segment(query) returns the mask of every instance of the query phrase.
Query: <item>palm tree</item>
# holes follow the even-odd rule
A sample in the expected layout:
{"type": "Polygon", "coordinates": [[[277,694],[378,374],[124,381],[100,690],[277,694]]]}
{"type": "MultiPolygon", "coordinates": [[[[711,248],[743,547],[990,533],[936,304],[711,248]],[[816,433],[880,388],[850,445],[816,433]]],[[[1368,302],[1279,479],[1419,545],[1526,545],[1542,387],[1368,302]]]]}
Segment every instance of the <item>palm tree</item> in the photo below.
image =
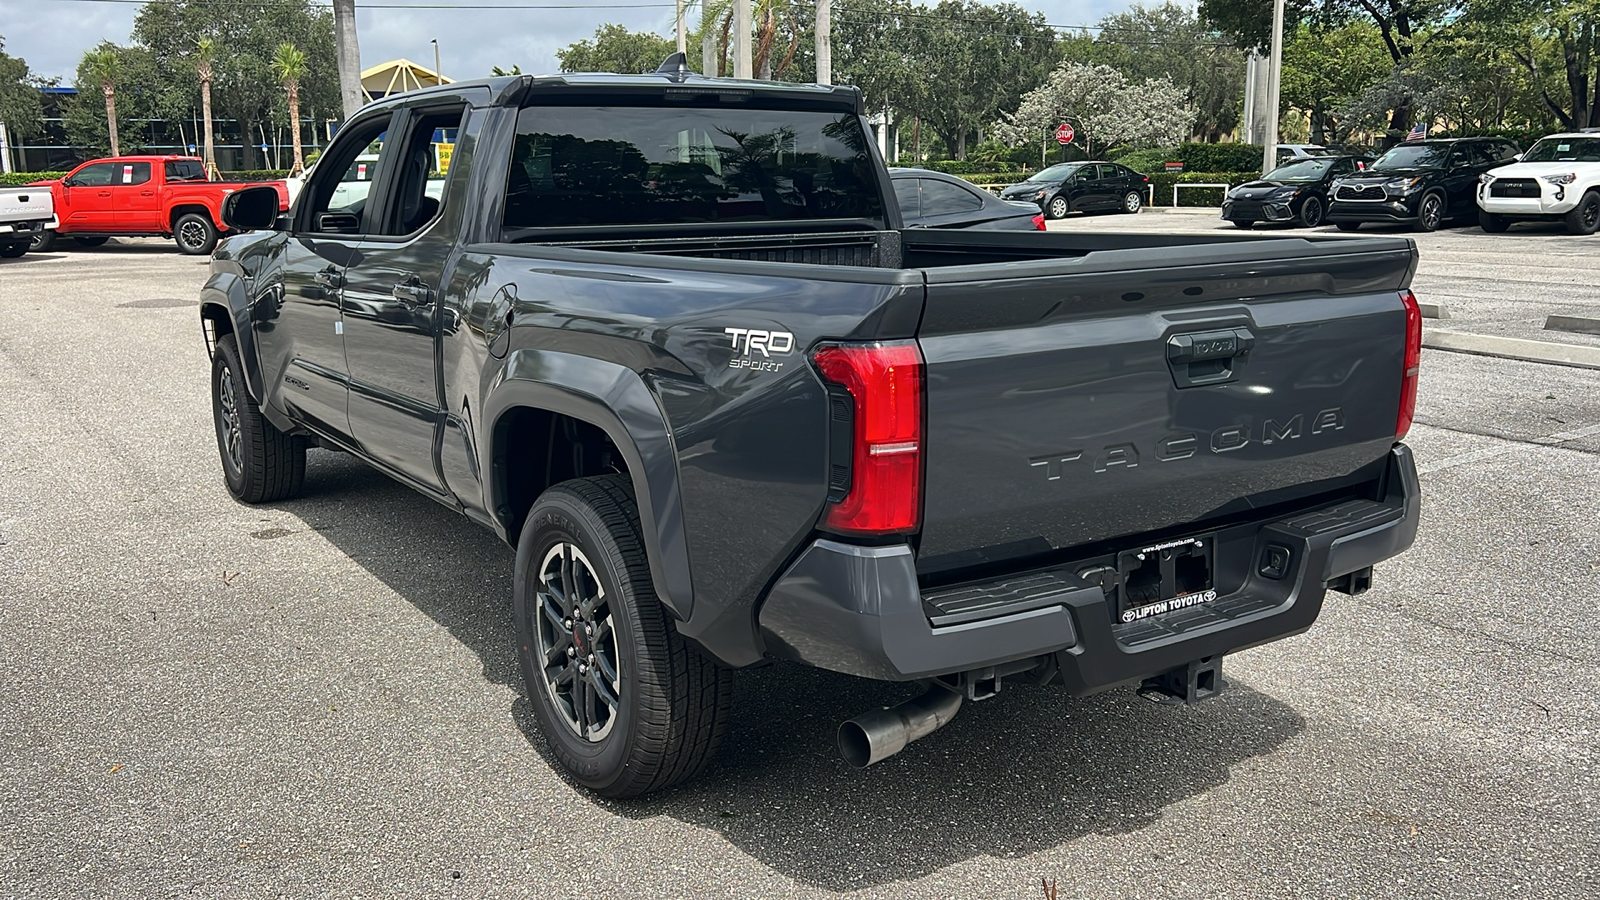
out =
{"type": "Polygon", "coordinates": [[[292,43],[284,42],[277,46],[272,62],[272,69],[286,90],[291,124],[293,155],[293,163],[289,176],[299,175],[304,169],[300,125],[299,102],[299,84],[307,69],[305,53],[297,49],[292,43]]]}
{"type": "Polygon", "coordinates": [[[196,43],[195,59],[197,72],[201,86],[202,112],[204,127],[203,155],[207,177],[212,180],[220,180],[220,175],[216,163],[211,100],[211,88],[214,74],[213,65],[216,54],[215,42],[210,38],[200,38],[196,43]]]}
{"type": "Polygon", "coordinates": [[[119,61],[116,49],[109,46],[103,46],[97,49],[86,52],[83,59],[84,67],[92,82],[97,82],[102,89],[105,102],[111,156],[120,156],[120,148],[116,118],[115,103],[115,88],[119,75],[119,61]]]}

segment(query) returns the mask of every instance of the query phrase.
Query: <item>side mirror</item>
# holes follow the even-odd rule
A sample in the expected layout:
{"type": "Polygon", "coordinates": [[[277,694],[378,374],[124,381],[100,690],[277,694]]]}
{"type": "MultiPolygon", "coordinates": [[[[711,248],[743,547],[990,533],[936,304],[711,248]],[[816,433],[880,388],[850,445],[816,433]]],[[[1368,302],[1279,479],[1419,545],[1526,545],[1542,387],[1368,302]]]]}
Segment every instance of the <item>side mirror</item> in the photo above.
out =
{"type": "Polygon", "coordinates": [[[63,187],[72,187],[77,185],[77,183],[71,176],[63,177],[62,184],[63,187]]]}
{"type": "Polygon", "coordinates": [[[276,189],[269,186],[256,186],[234,191],[225,198],[222,207],[222,216],[224,223],[234,230],[264,230],[274,228],[279,216],[279,197],[276,189]]]}

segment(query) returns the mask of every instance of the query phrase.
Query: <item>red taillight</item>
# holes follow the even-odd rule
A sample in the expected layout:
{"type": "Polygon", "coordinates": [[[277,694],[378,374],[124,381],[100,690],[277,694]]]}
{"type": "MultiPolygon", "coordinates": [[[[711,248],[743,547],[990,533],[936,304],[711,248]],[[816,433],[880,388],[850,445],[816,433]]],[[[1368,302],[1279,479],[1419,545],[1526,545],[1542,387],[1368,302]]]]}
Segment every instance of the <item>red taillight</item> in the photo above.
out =
{"type": "Polygon", "coordinates": [[[1033,217],[1032,221],[1037,231],[1038,230],[1043,231],[1047,230],[1045,217],[1041,214],[1033,217]]]}
{"type": "Polygon", "coordinates": [[[1409,289],[1399,292],[1406,314],[1406,342],[1400,403],[1397,422],[1396,440],[1404,438],[1411,427],[1416,407],[1422,338],[1422,313],[1414,295],[1409,289]]]}
{"type": "Polygon", "coordinates": [[[853,401],[853,430],[849,487],[842,499],[829,505],[823,526],[834,531],[863,534],[884,534],[916,530],[920,514],[923,360],[916,342],[828,345],[815,352],[815,361],[824,378],[847,389],[853,401]]]}

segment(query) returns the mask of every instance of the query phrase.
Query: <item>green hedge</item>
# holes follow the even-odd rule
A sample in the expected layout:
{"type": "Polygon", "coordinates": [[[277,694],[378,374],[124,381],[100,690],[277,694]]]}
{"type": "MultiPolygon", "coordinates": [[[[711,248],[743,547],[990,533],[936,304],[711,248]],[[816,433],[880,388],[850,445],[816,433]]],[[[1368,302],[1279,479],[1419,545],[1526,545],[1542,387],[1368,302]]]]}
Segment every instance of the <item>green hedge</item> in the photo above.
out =
{"type": "Polygon", "coordinates": [[[981,162],[969,160],[933,160],[921,164],[921,167],[948,174],[960,175],[965,177],[977,173],[1007,173],[1016,174],[1023,171],[1023,167],[1015,162],[1000,160],[981,162]]]}
{"type": "MultiPolygon", "coordinates": [[[[48,171],[44,172],[17,172],[0,174],[0,185],[20,186],[36,181],[58,179],[66,175],[67,171],[48,171]]],[[[222,173],[224,181],[265,181],[282,180],[287,176],[287,170],[246,170],[222,173]]]]}
{"type": "Polygon", "coordinates": [[[68,174],[64,171],[52,172],[17,172],[0,174],[0,185],[16,186],[25,185],[35,181],[58,179],[68,174]]]}
{"type": "MultiPolygon", "coordinates": [[[[1260,178],[1259,171],[1232,171],[1228,172],[1208,172],[1158,173],[1149,175],[1150,181],[1155,188],[1152,206],[1168,207],[1172,206],[1172,192],[1175,184],[1207,183],[1224,183],[1235,186],[1260,178]]],[[[1211,207],[1220,207],[1225,190],[1219,189],[1196,189],[1181,191],[1179,195],[1179,205],[1186,207],[1198,206],[1211,207]]]]}

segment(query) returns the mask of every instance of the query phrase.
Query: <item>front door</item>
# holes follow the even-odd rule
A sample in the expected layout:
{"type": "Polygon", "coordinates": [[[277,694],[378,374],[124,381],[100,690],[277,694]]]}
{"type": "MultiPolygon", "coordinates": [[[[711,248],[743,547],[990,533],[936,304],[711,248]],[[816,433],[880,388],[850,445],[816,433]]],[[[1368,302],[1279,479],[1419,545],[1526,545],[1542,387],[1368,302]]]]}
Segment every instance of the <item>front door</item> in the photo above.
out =
{"type": "Polygon", "coordinates": [[[426,490],[443,493],[444,485],[435,460],[445,418],[436,356],[441,318],[440,296],[455,234],[441,218],[442,163],[434,147],[463,122],[464,106],[458,103],[431,98],[427,105],[409,109],[403,139],[390,145],[396,148],[394,177],[377,187],[374,197],[379,221],[359,247],[359,262],[347,271],[345,290],[345,348],[351,377],[349,407],[351,429],[362,450],[380,464],[426,490]]]}
{"type": "Polygon", "coordinates": [[[116,173],[111,187],[113,207],[113,224],[119,232],[148,232],[160,230],[160,202],[152,175],[152,163],[147,161],[123,163],[116,173]]]}
{"type": "Polygon", "coordinates": [[[83,166],[68,176],[63,182],[62,194],[65,210],[56,210],[63,232],[109,232],[113,230],[114,211],[112,188],[113,179],[121,176],[122,164],[110,162],[100,162],[83,166]]]}
{"type": "MultiPolygon", "coordinates": [[[[280,294],[272,308],[258,312],[257,339],[269,397],[276,397],[279,406],[323,435],[343,444],[353,445],[348,410],[350,376],[345,355],[345,287],[347,270],[359,259],[359,248],[367,229],[377,221],[365,197],[337,206],[339,183],[347,167],[374,143],[382,145],[393,115],[388,111],[358,118],[344,126],[298,198],[282,258],[280,294]]],[[[384,158],[381,149],[373,167],[382,167],[384,158]]]]}

